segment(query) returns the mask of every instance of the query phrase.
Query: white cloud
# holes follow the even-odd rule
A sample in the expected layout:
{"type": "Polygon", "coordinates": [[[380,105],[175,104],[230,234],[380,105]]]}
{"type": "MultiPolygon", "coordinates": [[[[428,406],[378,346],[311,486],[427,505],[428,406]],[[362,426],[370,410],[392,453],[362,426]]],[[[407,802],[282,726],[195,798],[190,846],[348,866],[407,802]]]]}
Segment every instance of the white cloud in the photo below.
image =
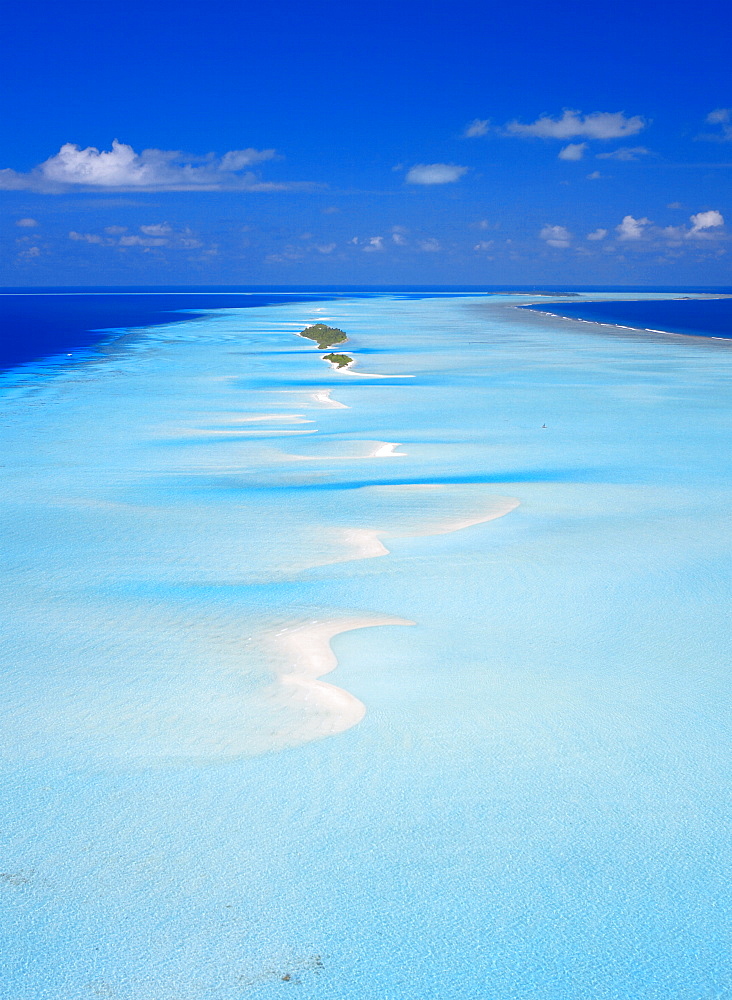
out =
{"type": "Polygon", "coordinates": [[[596,170],[587,175],[587,179],[601,179],[603,175],[598,171],[596,170]]]}
{"type": "Polygon", "coordinates": [[[438,252],[441,248],[439,241],[434,238],[429,238],[419,242],[419,249],[425,252],[438,252]]]}
{"type": "Polygon", "coordinates": [[[151,248],[168,247],[175,249],[194,249],[201,248],[205,245],[196,238],[190,228],[186,227],[176,231],[168,222],[139,226],[140,234],[129,234],[128,227],[112,225],[104,228],[103,235],[96,233],[70,231],[68,235],[71,240],[100,246],[120,248],[140,247],[146,250],[151,248]]]}
{"type": "Polygon", "coordinates": [[[489,120],[474,119],[473,121],[466,126],[463,136],[466,137],[478,137],[486,135],[489,130],[489,120]]]}
{"type": "Polygon", "coordinates": [[[35,219],[31,218],[23,218],[16,220],[15,225],[21,228],[33,228],[37,227],[39,223],[35,219]]]}
{"type": "Polygon", "coordinates": [[[362,248],[366,252],[376,252],[384,250],[383,241],[385,237],[379,236],[370,238],[367,245],[362,248]]]}
{"type": "Polygon", "coordinates": [[[86,242],[92,244],[101,244],[106,243],[110,245],[114,242],[111,240],[105,240],[100,234],[84,233],[80,233],[76,231],[69,231],[69,238],[74,241],[81,242],[86,242]]]}
{"type": "Polygon", "coordinates": [[[510,122],[505,126],[508,133],[516,136],[564,139],[583,137],[590,139],[605,139],[623,137],[634,134],[642,130],[646,124],[645,120],[639,116],[628,118],[622,113],[595,112],[583,116],[579,111],[565,110],[561,118],[555,119],[548,116],[542,116],[533,123],[527,124],[516,121],[510,122]]]}
{"type": "Polygon", "coordinates": [[[333,243],[315,245],[315,248],[319,253],[324,254],[329,254],[333,252],[336,248],[336,243],[332,242],[333,243]]]}
{"type": "Polygon", "coordinates": [[[642,146],[635,147],[622,147],[614,151],[606,153],[600,153],[596,154],[597,158],[621,161],[634,161],[645,155],[650,155],[650,150],[642,146]]]}
{"type": "Polygon", "coordinates": [[[721,213],[715,209],[691,215],[690,220],[692,224],[692,229],[687,233],[687,237],[692,237],[700,235],[708,235],[709,230],[724,226],[724,219],[721,213]]]}
{"type": "Polygon", "coordinates": [[[172,232],[172,228],[168,222],[155,224],[143,225],[139,227],[142,233],[149,236],[164,236],[169,234],[172,232]]]}
{"type": "Polygon", "coordinates": [[[559,159],[571,161],[576,161],[582,159],[584,152],[587,147],[587,142],[581,143],[571,143],[561,149],[558,155],[559,159]]]}
{"type": "Polygon", "coordinates": [[[474,245],[473,249],[477,251],[487,251],[493,247],[495,241],[491,240],[489,241],[482,241],[475,245],[474,245]]]}
{"type": "Polygon", "coordinates": [[[565,248],[570,246],[572,236],[565,227],[557,225],[545,225],[540,232],[540,238],[546,241],[549,246],[560,248],[565,248]]]}
{"type": "Polygon", "coordinates": [[[615,227],[620,240],[639,240],[643,238],[646,226],[650,224],[649,218],[636,219],[630,215],[626,215],[618,226],[615,227]]]}
{"type": "Polygon", "coordinates": [[[407,172],[406,179],[407,183],[426,185],[432,185],[456,182],[468,171],[468,167],[449,164],[437,163],[433,164],[419,164],[414,166],[407,172]]]}
{"type": "Polygon", "coordinates": [[[732,141],[732,109],[728,108],[717,108],[707,115],[705,120],[707,124],[720,126],[720,130],[716,132],[701,134],[696,138],[718,141],[732,141]]]}
{"type": "Polygon", "coordinates": [[[41,249],[37,246],[31,246],[23,250],[18,255],[19,259],[24,260],[31,260],[41,256],[41,249]]]}
{"type": "Polygon", "coordinates": [[[241,170],[245,167],[274,158],[276,154],[274,149],[262,150],[260,151],[253,148],[246,148],[248,149],[230,151],[225,153],[218,162],[217,169],[224,173],[228,172],[235,173],[241,170]]]}
{"type": "Polygon", "coordinates": [[[397,245],[402,246],[406,245],[408,241],[404,235],[406,231],[402,226],[394,226],[391,236],[392,241],[397,245]]]}
{"type": "Polygon", "coordinates": [[[119,238],[119,246],[125,247],[134,246],[156,247],[169,245],[169,240],[165,238],[157,238],[134,235],[126,235],[119,238]]]}
{"type": "Polygon", "coordinates": [[[586,238],[591,241],[598,241],[604,239],[608,234],[608,229],[598,228],[596,230],[588,234],[586,238]]]}
{"type": "Polygon", "coordinates": [[[275,158],[275,151],[250,149],[229,151],[219,158],[212,154],[201,157],[174,151],[147,149],[138,154],[132,147],[114,140],[111,151],[101,151],[95,147],[82,148],[72,143],[63,144],[59,152],[27,173],[20,173],[10,169],[0,170],[0,189],[25,189],[48,193],[59,193],[70,189],[115,191],[163,191],[230,190],[266,191],[313,187],[308,184],[263,182],[252,171],[242,172],[243,168],[275,158]]]}

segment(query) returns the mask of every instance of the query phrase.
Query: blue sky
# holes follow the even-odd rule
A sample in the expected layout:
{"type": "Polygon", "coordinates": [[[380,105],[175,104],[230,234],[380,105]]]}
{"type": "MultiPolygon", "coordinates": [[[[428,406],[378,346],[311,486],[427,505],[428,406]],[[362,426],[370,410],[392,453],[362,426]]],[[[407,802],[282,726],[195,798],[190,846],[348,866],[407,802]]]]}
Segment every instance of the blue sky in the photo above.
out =
{"type": "Polygon", "coordinates": [[[6,284],[430,284],[732,284],[732,78],[729,71],[730,7],[724,2],[476,3],[381,2],[250,3],[70,0],[62,5],[43,0],[7,13],[0,42],[5,83],[4,126],[0,135],[0,257],[6,284]]]}

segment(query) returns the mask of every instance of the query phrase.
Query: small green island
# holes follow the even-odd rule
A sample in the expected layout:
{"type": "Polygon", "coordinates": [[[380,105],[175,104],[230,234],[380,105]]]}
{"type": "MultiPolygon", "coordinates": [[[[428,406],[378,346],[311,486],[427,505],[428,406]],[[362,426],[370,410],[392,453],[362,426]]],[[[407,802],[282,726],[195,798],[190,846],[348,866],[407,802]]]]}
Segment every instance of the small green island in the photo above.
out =
{"type": "Polygon", "coordinates": [[[329,362],[338,368],[343,368],[353,363],[353,358],[345,354],[331,353],[323,356],[323,359],[329,362]]]}
{"type": "Polygon", "coordinates": [[[345,332],[337,328],[333,328],[322,323],[307,327],[299,335],[302,337],[315,341],[319,349],[325,349],[334,345],[345,342],[347,339],[345,332]]]}

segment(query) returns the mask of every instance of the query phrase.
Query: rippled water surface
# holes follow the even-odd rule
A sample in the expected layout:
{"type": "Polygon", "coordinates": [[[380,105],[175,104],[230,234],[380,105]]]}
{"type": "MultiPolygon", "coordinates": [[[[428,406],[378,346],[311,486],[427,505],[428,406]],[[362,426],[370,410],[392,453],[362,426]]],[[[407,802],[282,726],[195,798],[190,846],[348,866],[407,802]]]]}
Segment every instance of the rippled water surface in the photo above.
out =
{"type": "Polygon", "coordinates": [[[315,1000],[510,1000],[695,1000],[730,993],[730,717],[729,676],[731,348],[723,342],[617,333],[513,308],[529,298],[382,296],[222,310],[147,329],[61,367],[43,361],[6,373],[1,390],[4,629],[0,740],[3,790],[1,902],[6,995],[14,1000],[228,1000],[296,995],[315,1000]],[[334,371],[297,332],[314,321],[347,330],[354,369],[334,371]]]}

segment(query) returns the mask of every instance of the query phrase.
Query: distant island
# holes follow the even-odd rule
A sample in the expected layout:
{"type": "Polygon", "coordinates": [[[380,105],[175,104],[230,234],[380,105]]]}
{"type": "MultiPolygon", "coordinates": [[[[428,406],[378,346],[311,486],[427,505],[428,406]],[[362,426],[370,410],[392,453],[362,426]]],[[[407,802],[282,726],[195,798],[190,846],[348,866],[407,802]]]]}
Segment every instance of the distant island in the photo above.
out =
{"type": "Polygon", "coordinates": [[[347,335],[340,329],[330,327],[322,323],[318,323],[303,330],[299,335],[304,338],[312,340],[316,342],[319,349],[325,349],[334,345],[347,341],[347,335]]]}
{"type": "Polygon", "coordinates": [[[330,353],[323,356],[323,359],[329,362],[338,368],[346,367],[353,363],[353,358],[345,354],[330,353]]]}

